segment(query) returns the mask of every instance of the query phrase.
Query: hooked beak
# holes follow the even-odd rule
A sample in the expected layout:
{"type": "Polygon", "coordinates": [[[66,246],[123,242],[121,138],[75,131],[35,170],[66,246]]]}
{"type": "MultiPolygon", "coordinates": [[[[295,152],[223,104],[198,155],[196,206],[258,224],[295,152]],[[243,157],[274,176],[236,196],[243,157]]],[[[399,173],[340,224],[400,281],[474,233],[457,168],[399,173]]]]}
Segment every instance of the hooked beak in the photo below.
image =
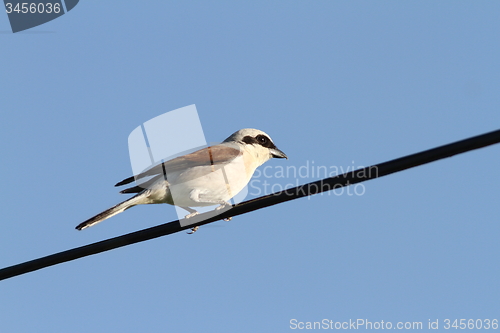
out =
{"type": "Polygon", "coordinates": [[[287,155],[279,149],[277,148],[271,148],[270,151],[272,157],[275,158],[284,158],[288,159],[287,155]]]}

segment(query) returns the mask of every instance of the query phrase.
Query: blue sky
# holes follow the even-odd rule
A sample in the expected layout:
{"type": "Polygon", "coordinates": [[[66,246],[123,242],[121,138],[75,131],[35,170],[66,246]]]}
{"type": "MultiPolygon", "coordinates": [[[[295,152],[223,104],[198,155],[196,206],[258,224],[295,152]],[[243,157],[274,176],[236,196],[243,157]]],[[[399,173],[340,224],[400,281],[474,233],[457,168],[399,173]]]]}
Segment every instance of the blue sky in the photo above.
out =
{"type": "MultiPolygon", "coordinates": [[[[279,167],[311,165],[342,168],[374,164],[500,128],[500,3],[492,1],[376,1],[280,1],[228,2],[134,1],[108,2],[81,1],[69,14],[23,33],[11,34],[6,13],[0,20],[1,57],[0,76],[2,206],[2,231],[0,235],[0,266],[6,266],[174,220],[175,208],[165,205],[137,207],[80,233],[73,228],[79,223],[125,198],[112,185],[132,174],[126,140],[132,130],[149,119],[184,106],[196,104],[207,142],[221,141],[240,128],[252,127],[266,131],[290,159],[268,161],[271,172],[279,167]]],[[[364,183],[363,195],[331,193],[288,202],[201,228],[195,235],[179,233],[52,267],[0,282],[0,332],[216,332],[290,332],[290,321],[357,320],[428,323],[437,320],[443,329],[445,319],[499,319],[500,235],[498,195],[500,146],[493,146],[364,183]]],[[[318,177],[264,177],[255,179],[281,185],[314,181],[318,177]]]]}

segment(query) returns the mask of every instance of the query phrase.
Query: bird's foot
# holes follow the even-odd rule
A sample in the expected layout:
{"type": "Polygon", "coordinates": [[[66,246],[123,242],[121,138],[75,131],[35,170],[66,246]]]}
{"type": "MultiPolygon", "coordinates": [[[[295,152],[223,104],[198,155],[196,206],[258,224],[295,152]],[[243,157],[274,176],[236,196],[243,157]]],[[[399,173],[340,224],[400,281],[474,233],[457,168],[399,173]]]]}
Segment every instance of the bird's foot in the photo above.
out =
{"type": "Polygon", "coordinates": [[[227,202],[222,202],[224,203],[220,203],[222,204],[214,209],[217,210],[225,209],[227,207],[232,207],[232,205],[231,204],[227,202]]]}
{"type": "MultiPolygon", "coordinates": [[[[220,210],[230,207],[232,207],[232,205],[228,202],[224,202],[219,206],[214,209],[216,210],[220,210]]],[[[227,217],[229,218],[225,218],[222,220],[227,221],[229,221],[233,218],[231,217],[227,217]]]]}
{"type": "Polygon", "coordinates": [[[188,219],[193,217],[199,214],[199,212],[195,211],[194,211],[189,214],[185,216],[185,219],[188,219]]]}
{"type": "Polygon", "coordinates": [[[192,234],[196,232],[199,228],[199,226],[195,226],[197,227],[193,227],[191,230],[191,232],[187,232],[187,234],[192,234]]]}

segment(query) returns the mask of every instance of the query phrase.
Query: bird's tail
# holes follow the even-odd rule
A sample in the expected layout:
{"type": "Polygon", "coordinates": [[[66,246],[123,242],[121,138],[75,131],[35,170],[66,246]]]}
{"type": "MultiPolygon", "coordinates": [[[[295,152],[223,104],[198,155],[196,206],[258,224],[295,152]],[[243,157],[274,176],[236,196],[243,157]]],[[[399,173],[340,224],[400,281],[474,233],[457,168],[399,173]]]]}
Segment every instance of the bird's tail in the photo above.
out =
{"type": "Polygon", "coordinates": [[[78,230],[82,230],[86,228],[90,227],[102,221],[120,213],[124,211],[129,208],[139,204],[145,203],[145,198],[149,195],[148,191],[144,191],[129,199],[118,204],[114,206],[79,224],[76,228],[78,230]]]}

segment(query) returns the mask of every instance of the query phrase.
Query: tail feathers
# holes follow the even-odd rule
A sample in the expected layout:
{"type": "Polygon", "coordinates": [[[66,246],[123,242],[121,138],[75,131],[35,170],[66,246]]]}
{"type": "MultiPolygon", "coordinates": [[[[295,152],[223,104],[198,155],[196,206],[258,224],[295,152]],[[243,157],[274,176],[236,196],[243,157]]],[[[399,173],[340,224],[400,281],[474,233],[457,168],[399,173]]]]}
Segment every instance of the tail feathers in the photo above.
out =
{"type": "Polygon", "coordinates": [[[117,186],[121,186],[127,184],[128,184],[135,181],[135,176],[130,176],[132,177],[129,177],[121,181],[114,185],[117,187],[117,186]]]}
{"type": "Polygon", "coordinates": [[[141,182],[138,186],[136,186],[122,190],[122,191],[119,192],[123,194],[132,193],[139,193],[145,190],[145,189],[149,189],[153,187],[158,181],[160,179],[164,177],[163,175],[159,175],[150,179],[150,180],[141,182]]]}
{"type": "Polygon", "coordinates": [[[87,220],[79,224],[76,228],[78,230],[82,230],[86,228],[90,227],[102,221],[120,213],[136,205],[144,203],[144,198],[149,193],[143,192],[106,210],[87,220]]]}
{"type": "Polygon", "coordinates": [[[144,190],[144,187],[139,186],[135,186],[135,187],[128,188],[121,191],[119,193],[123,194],[134,193],[139,193],[144,190]]]}

